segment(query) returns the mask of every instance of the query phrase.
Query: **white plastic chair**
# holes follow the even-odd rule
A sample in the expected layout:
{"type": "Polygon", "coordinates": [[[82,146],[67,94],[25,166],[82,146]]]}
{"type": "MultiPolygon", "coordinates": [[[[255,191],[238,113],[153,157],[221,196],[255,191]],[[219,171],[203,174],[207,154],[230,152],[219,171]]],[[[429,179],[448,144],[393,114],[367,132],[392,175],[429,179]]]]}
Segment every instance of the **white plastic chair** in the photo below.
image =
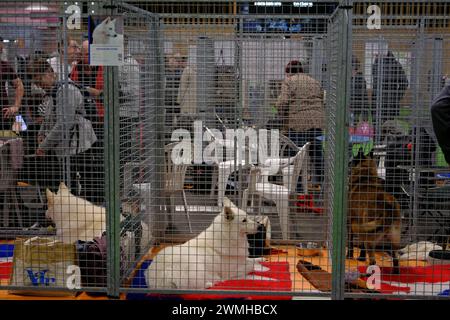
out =
{"type": "Polygon", "coordinates": [[[266,167],[256,167],[251,169],[250,180],[248,189],[244,191],[243,200],[243,208],[245,212],[247,209],[248,201],[250,195],[252,198],[252,207],[253,205],[253,198],[256,194],[260,199],[260,205],[263,198],[274,202],[279,216],[283,240],[287,240],[289,238],[288,231],[289,209],[289,204],[290,196],[296,194],[297,181],[302,171],[302,181],[304,188],[304,192],[307,193],[307,171],[309,142],[299,149],[295,157],[289,159],[286,163],[286,167],[290,168],[292,162],[292,170],[288,169],[289,176],[285,180],[285,185],[279,185],[268,182],[268,177],[269,169],[266,167]]]}
{"type": "MultiPolygon", "coordinates": [[[[229,178],[232,173],[240,169],[248,169],[253,165],[246,159],[236,159],[232,158],[222,162],[216,161],[212,177],[211,190],[210,194],[213,198],[216,185],[218,190],[218,206],[221,207],[225,194],[227,183],[229,178]]],[[[294,157],[290,158],[281,158],[287,149],[291,149],[298,152],[300,149],[295,143],[285,136],[280,134],[280,151],[279,153],[280,157],[274,159],[270,158],[265,160],[264,166],[268,168],[277,168],[275,172],[268,172],[268,175],[274,175],[278,173],[278,169],[285,167],[288,163],[291,164],[294,157]]],[[[234,142],[229,140],[225,140],[217,136],[209,129],[206,126],[205,129],[211,136],[216,143],[227,148],[234,148],[234,142]]],[[[249,146],[257,150],[256,151],[258,154],[258,148],[263,145],[249,146]]],[[[246,149],[245,153],[247,156],[248,152],[246,149]]],[[[267,151],[262,153],[267,154],[267,151]]],[[[286,173],[288,176],[289,172],[286,173]]]]}
{"type": "MultiPolygon", "coordinates": [[[[183,202],[190,232],[192,233],[191,223],[184,187],[185,176],[187,168],[190,164],[173,164],[171,156],[172,150],[178,143],[171,143],[164,147],[165,151],[164,176],[163,194],[166,200],[166,207],[172,216],[176,213],[175,196],[178,192],[182,194],[183,202]]],[[[128,195],[131,188],[135,188],[141,195],[145,194],[149,197],[151,196],[150,192],[151,184],[147,183],[132,184],[132,172],[133,168],[140,168],[140,163],[133,162],[125,164],[124,173],[124,196],[128,195]]]]}
{"type": "MultiPolygon", "coordinates": [[[[212,177],[211,189],[210,193],[213,198],[216,185],[218,190],[218,206],[221,207],[222,206],[227,184],[229,178],[232,173],[241,169],[247,168],[251,166],[248,159],[241,159],[239,151],[238,154],[237,152],[238,157],[222,161],[221,162],[219,158],[214,160],[214,169],[212,177]]],[[[234,141],[226,140],[221,138],[216,135],[209,129],[205,127],[206,131],[210,134],[216,144],[220,147],[224,147],[230,149],[234,149],[234,141]]],[[[245,155],[249,154],[245,149],[245,155]]]]}

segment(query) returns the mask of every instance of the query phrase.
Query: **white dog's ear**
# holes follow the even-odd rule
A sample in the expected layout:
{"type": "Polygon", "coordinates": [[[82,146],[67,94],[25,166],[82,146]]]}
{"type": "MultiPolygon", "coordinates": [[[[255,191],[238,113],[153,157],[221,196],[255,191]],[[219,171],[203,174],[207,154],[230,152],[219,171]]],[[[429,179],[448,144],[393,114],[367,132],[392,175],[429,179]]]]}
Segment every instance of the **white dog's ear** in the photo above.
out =
{"type": "Polygon", "coordinates": [[[46,195],[48,206],[48,207],[53,206],[54,202],[54,195],[55,197],[54,193],[53,193],[48,189],[46,189],[46,195]]]}
{"type": "Polygon", "coordinates": [[[234,219],[235,215],[235,214],[232,208],[228,206],[225,206],[224,209],[224,215],[226,220],[228,221],[232,221],[234,219]]]}

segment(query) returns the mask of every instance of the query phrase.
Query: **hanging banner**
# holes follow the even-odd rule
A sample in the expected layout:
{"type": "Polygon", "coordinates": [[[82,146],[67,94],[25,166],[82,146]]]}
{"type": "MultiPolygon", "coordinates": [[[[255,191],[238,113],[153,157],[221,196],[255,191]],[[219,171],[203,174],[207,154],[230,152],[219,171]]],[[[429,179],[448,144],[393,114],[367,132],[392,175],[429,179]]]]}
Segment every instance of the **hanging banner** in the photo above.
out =
{"type": "Polygon", "coordinates": [[[124,46],[123,27],[123,18],[119,16],[114,17],[112,16],[90,16],[88,20],[89,52],[89,64],[96,66],[119,66],[123,65],[124,46]]]}

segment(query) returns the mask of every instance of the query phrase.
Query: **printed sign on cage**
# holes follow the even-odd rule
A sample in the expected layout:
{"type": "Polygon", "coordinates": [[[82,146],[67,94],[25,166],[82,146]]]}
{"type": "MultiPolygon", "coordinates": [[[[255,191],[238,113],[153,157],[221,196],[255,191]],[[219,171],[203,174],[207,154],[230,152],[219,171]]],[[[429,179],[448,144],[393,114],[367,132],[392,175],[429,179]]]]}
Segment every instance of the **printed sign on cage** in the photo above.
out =
{"type": "Polygon", "coordinates": [[[119,66],[123,65],[124,46],[123,25],[123,18],[119,16],[90,16],[88,20],[89,50],[89,64],[96,66],[119,66]]]}

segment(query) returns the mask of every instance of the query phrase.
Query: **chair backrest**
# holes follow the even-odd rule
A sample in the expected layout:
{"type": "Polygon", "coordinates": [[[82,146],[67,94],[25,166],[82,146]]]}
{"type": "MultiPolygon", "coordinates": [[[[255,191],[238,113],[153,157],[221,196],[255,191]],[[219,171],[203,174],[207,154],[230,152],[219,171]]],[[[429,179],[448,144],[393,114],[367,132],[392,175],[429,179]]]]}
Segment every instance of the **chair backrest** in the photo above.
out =
{"type": "Polygon", "coordinates": [[[210,135],[211,136],[213,141],[221,140],[221,138],[216,136],[211,129],[206,126],[204,126],[205,131],[207,131],[210,135]]]}
{"type": "Polygon", "coordinates": [[[15,181],[13,179],[13,171],[11,167],[10,145],[6,144],[2,144],[0,147],[0,191],[4,191],[10,189],[12,185],[14,185],[15,181]]]}
{"type": "Polygon", "coordinates": [[[289,153],[289,151],[299,151],[301,148],[297,146],[294,142],[284,135],[282,134],[280,134],[280,141],[279,145],[280,149],[280,157],[292,156],[289,153]]]}
{"type": "Polygon", "coordinates": [[[174,192],[178,191],[183,190],[184,186],[185,177],[186,171],[189,165],[190,164],[175,164],[172,160],[172,149],[179,143],[172,143],[164,146],[165,152],[165,161],[164,180],[165,192],[174,192]]]}
{"type": "Polygon", "coordinates": [[[303,171],[303,175],[302,178],[306,181],[307,170],[308,162],[308,151],[310,146],[310,142],[307,142],[304,146],[300,148],[295,157],[293,163],[293,169],[289,178],[289,182],[288,187],[290,193],[291,193],[296,191],[297,183],[299,177],[301,172],[303,171]]]}

